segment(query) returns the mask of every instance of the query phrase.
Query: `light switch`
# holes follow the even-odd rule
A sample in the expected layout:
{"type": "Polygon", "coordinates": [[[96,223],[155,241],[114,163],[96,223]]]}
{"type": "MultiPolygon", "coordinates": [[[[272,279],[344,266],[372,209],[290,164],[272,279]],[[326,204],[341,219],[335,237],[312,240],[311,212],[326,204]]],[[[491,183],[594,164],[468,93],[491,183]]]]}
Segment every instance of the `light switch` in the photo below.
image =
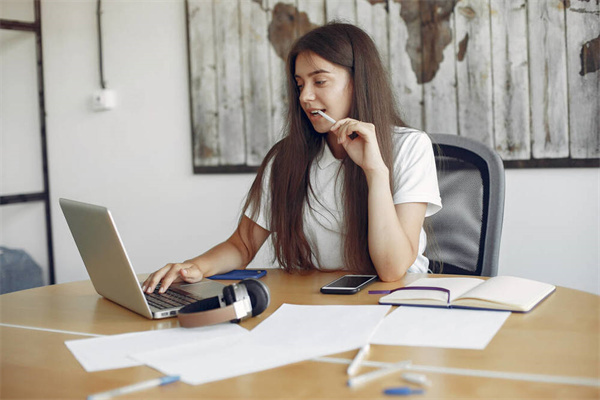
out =
{"type": "Polygon", "coordinates": [[[116,107],[116,91],[109,89],[103,89],[94,92],[92,98],[92,107],[94,111],[105,111],[110,110],[116,107]]]}

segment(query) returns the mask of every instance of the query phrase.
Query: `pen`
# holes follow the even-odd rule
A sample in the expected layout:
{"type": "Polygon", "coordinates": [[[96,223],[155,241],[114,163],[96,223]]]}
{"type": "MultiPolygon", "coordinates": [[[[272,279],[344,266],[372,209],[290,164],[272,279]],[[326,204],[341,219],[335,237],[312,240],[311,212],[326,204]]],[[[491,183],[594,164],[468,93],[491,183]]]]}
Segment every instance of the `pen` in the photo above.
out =
{"type": "Polygon", "coordinates": [[[88,396],[86,400],[93,400],[108,399],[113,397],[147,389],[154,387],[159,386],[165,385],[174,382],[179,381],[180,376],[165,376],[160,378],[150,380],[111,390],[104,392],[93,394],[88,396]]]}
{"type": "MultiPolygon", "coordinates": [[[[317,110],[318,115],[319,114],[327,120],[332,123],[335,124],[337,121],[322,111],[321,110],[317,110]]],[[[354,132],[348,136],[351,140],[354,140],[359,135],[355,132],[354,132]]]]}
{"type": "Polygon", "coordinates": [[[335,124],[337,121],[332,118],[328,115],[327,114],[320,110],[318,110],[317,113],[318,113],[322,116],[327,120],[332,123],[335,124]]]}
{"type": "Polygon", "coordinates": [[[356,387],[376,379],[386,376],[390,374],[406,368],[411,365],[411,360],[403,361],[391,365],[391,366],[379,369],[375,371],[367,373],[348,379],[347,384],[350,387],[356,387]]]}
{"type": "Polygon", "coordinates": [[[416,373],[407,372],[402,374],[402,377],[405,381],[423,386],[431,386],[431,381],[424,375],[416,373]]]}
{"type": "Polygon", "coordinates": [[[381,324],[383,323],[384,319],[381,319],[376,325],[370,333],[367,340],[365,345],[360,349],[352,361],[347,369],[347,373],[349,376],[353,376],[364,359],[368,354],[370,350],[370,342],[373,337],[381,324]]]}
{"type": "Polygon", "coordinates": [[[355,357],[352,361],[347,370],[347,374],[351,376],[355,374],[358,368],[368,353],[370,349],[370,344],[368,343],[362,347],[358,352],[355,357]]]}
{"type": "Polygon", "coordinates": [[[384,390],[383,393],[387,395],[395,395],[402,396],[416,394],[421,394],[425,392],[421,389],[412,389],[409,387],[395,387],[393,388],[389,388],[384,390]]]}

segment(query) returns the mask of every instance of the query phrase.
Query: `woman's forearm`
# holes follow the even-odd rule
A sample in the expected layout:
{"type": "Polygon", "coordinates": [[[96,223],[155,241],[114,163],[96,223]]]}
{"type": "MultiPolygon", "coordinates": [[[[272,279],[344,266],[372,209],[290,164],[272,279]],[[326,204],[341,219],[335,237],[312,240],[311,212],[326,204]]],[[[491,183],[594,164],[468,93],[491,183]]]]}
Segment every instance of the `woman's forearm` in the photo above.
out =
{"type": "Polygon", "coordinates": [[[205,276],[209,276],[230,271],[234,269],[244,268],[251,262],[262,245],[270,233],[265,230],[249,219],[244,216],[235,232],[225,241],[217,245],[201,255],[187,261],[198,266],[205,276]]]}
{"type": "Polygon", "coordinates": [[[249,263],[244,261],[246,257],[241,253],[239,248],[228,241],[225,241],[215,246],[206,252],[196,257],[185,261],[185,263],[191,263],[196,265],[202,272],[205,277],[227,272],[244,267],[249,263]]]}
{"type": "Polygon", "coordinates": [[[367,181],[369,189],[368,200],[368,238],[369,252],[380,279],[384,281],[393,281],[402,278],[417,257],[418,237],[416,247],[399,220],[394,204],[389,184],[389,172],[385,170],[367,174],[367,181]]]}

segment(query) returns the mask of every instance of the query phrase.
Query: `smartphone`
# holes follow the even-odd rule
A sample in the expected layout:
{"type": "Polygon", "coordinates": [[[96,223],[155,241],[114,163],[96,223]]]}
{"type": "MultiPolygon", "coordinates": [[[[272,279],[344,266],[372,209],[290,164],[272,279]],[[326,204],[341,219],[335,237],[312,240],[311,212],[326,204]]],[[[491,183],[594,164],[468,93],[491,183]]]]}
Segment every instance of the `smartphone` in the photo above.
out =
{"type": "Polygon", "coordinates": [[[377,280],[377,275],[345,275],[329,283],[321,288],[321,292],[325,294],[352,294],[356,293],[369,284],[377,280]]]}

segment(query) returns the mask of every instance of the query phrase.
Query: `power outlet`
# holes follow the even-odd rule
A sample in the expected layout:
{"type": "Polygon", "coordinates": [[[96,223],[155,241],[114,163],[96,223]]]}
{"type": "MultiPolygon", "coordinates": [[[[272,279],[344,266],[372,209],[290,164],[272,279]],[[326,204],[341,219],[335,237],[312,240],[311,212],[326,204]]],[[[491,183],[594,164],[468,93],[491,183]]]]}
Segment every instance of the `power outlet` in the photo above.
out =
{"type": "Polygon", "coordinates": [[[116,107],[116,91],[109,89],[103,89],[94,92],[92,96],[92,107],[94,111],[105,111],[110,110],[116,107]]]}

